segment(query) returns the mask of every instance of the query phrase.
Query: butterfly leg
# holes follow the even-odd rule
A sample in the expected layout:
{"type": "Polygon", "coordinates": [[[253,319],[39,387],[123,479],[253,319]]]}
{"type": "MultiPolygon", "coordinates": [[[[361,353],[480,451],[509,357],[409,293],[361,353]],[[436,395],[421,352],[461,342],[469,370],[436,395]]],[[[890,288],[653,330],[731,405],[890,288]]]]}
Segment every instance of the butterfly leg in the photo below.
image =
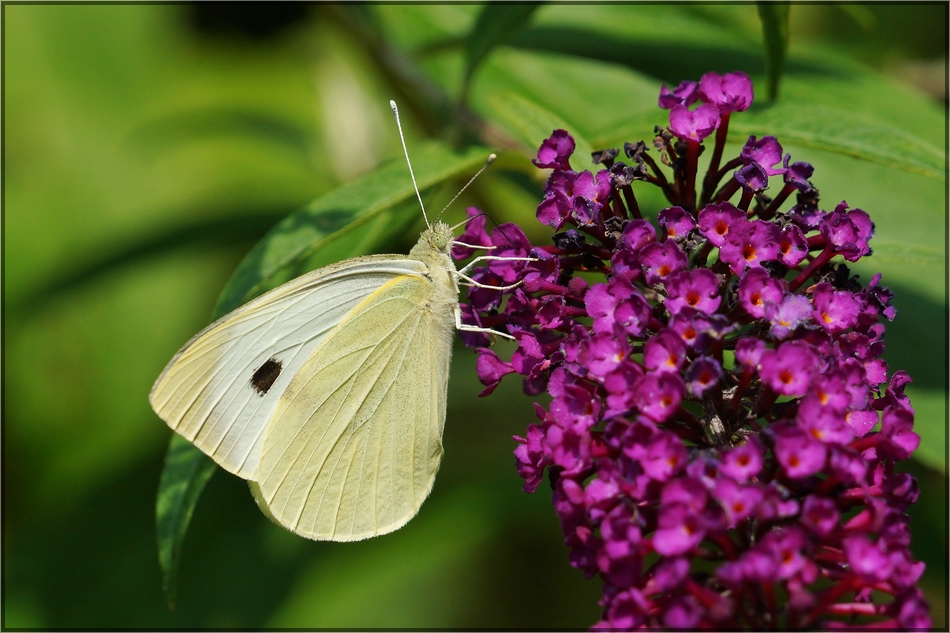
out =
{"type": "Polygon", "coordinates": [[[474,259],[457,272],[461,275],[463,275],[468,271],[476,264],[481,261],[490,260],[517,261],[537,261],[537,258],[525,257],[490,256],[481,256],[474,259]]]}
{"type": "Polygon", "coordinates": [[[470,277],[459,272],[454,273],[460,279],[466,282],[464,285],[499,291],[508,290],[518,287],[523,281],[519,281],[513,284],[505,286],[496,286],[484,284],[476,281],[470,277]]]}
{"type": "Polygon", "coordinates": [[[455,314],[456,329],[460,331],[476,332],[503,337],[512,340],[518,340],[509,334],[501,332],[488,328],[483,328],[475,325],[465,324],[461,322],[461,310],[457,305],[454,312],[455,314]]]}

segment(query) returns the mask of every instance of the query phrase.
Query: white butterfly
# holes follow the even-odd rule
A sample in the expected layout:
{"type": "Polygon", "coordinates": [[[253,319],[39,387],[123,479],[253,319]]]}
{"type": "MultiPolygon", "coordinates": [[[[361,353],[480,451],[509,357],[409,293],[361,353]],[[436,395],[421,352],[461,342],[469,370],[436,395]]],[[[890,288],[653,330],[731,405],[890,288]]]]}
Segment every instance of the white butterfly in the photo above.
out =
{"type": "Polygon", "coordinates": [[[245,304],[198,333],[169,362],[150,393],[150,405],[167,424],[227,470],[249,481],[260,506],[273,520],[300,535],[317,540],[353,541],[394,531],[414,517],[430,491],[443,453],[441,440],[446,413],[447,386],[454,329],[486,331],[460,322],[457,278],[473,281],[455,268],[450,254],[453,243],[452,227],[437,221],[426,229],[408,255],[360,256],[307,273],[245,304]]]}

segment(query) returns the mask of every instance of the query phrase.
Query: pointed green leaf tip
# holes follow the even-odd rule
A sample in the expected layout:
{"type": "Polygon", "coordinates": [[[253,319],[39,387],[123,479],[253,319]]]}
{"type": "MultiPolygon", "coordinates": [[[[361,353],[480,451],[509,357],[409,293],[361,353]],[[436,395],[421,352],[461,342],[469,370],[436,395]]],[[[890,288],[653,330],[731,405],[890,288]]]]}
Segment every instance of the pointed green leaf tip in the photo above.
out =
{"type": "Polygon", "coordinates": [[[196,503],[205,485],[216,469],[216,465],[212,460],[181,436],[174,434],[169,442],[164,469],[161,476],[156,504],[156,524],[159,560],[162,572],[163,588],[169,608],[174,608],[181,546],[196,503]]]}
{"type": "Polygon", "coordinates": [[[790,8],[788,4],[768,2],[758,2],[757,7],[762,25],[765,50],[768,100],[773,101],[777,100],[780,81],[788,48],[788,21],[790,8]]]}

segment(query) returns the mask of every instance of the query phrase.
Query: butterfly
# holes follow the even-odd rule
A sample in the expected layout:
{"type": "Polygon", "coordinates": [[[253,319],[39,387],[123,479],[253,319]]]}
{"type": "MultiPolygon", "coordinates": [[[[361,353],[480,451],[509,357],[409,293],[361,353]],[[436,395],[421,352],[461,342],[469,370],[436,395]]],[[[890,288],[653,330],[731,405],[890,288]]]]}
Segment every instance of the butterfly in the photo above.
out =
{"type": "Polygon", "coordinates": [[[458,279],[479,285],[456,268],[451,256],[453,228],[438,220],[427,227],[408,255],[377,255],[356,257],[307,273],[264,294],[215,321],[188,341],[170,361],[151,389],[150,404],[160,418],[226,470],[249,481],[258,506],[275,522],[302,536],[315,540],[354,541],[395,531],[415,516],[431,490],[443,454],[442,441],[454,329],[506,334],[461,323],[458,279]]]}

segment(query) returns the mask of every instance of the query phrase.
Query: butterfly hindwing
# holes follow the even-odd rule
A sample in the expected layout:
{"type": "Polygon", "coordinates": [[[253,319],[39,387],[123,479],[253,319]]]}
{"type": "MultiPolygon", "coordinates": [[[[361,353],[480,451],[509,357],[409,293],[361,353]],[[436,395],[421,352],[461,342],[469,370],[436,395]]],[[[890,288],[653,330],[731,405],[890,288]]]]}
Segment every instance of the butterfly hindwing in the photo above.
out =
{"type": "Polygon", "coordinates": [[[444,309],[432,309],[441,301],[456,301],[454,283],[408,275],[390,280],[359,304],[331,335],[323,340],[286,388],[265,436],[258,482],[262,496],[276,520],[299,534],[315,539],[356,540],[393,531],[413,517],[430,491],[442,454],[441,436],[445,418],[447,382],[454,322],[444,309]]]}

